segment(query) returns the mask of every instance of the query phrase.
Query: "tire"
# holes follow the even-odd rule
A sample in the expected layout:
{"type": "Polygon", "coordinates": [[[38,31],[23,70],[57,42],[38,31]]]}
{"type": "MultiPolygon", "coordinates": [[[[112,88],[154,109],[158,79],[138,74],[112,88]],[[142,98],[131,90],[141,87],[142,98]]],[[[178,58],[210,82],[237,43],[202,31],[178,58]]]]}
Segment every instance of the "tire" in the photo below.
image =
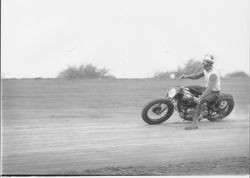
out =
{"type": "Polygon", "coordinates": [[[169,119],[173,113],[174,109],[174,107],[172,103],[169,100],[165,99],[157,99],[147,104],[142,111],[142,119],[147,123],[151,125],[155,124],[159,124],[169,119]],[[152,113],[159,116],[160,111],[162,115],[162,111],[166,111],[167,108],[167,111],[164,115],[163,115],[156,119],[154,119],[150,116],[149,115],[149,111],[152,111],[152,113]],[[163,103],[166,107],[166,108],[162,107],[163,103]],[[159,113],[155,113],[158,112],[159,112],[159,113]],[[153,111],[151,110],[155,110],[153,111]]]}
{"type": "Polygon", "coordinates": [[[218,121],[223,119],[229,115],[232,111],[234,108],[234,104],[235,106],[234,100],[230,99],[222,99],[222,101],[221,99],[218,108],[219,106],[218,114],[220,115],[216,117],[206,118],[210,121],[218,121]],[[227,104],[225,107],[223,103],[227,103],[227,104]]]}

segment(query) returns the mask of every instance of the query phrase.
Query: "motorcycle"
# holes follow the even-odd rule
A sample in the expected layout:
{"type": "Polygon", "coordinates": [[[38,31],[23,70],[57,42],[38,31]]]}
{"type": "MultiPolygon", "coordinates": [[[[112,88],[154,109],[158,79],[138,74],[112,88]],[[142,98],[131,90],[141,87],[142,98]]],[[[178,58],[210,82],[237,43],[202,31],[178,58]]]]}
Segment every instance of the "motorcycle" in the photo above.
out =
{"type": "MultiPolygon", "coordinates": [[[[169,119],[172,115],[175,109],[178,112],[180,117],[184,120],[188,121],[192,121],[194,117],[197,104],[194,100],[194,97],[199,97],[205,91],[205,87],[203,87],[196,85],[186,86],[186,87],[179,85],[167,91],[167,95],[163,98],[157,99],[150,102],[143,108],[142,113],[142,118],[146,123],[151,124],[159,124],[169,119]]],[[[206,119],[210,121],[218,121],[223,119],[227,117],[232,111],[234,107],[234,100],[232,95],[224,93],[220,93],[216,100],[212,102],[204,104],[202,110],[201,119],[206,119]]]]}

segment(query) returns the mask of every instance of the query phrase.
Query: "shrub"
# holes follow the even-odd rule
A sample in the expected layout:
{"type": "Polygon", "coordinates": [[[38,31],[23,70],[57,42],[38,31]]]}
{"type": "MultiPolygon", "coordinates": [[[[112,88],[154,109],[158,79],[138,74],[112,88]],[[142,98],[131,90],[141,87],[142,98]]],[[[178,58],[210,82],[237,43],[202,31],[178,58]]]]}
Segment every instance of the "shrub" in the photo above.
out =
{"type": "Polygon", "coordinates": [[[177,77],[178,77],[182,74],[189,74],[196,73],[202,70],[202,65],[200,61],[195,61],[194,59],[190,59],[184,66],[183,68],[179,67],[176,70],[164,72],[159,72],[154,75],[154,78],[171,78],[171,75],[177,77]]]}
{"type": "Polygon", "coordinates": [[[72,66],[67,66],[69,67],[58,74],[57,78],[75,79],[96,79],[111,78],[115,78],[115,77],[109,74],[109,70],[105,68],[99,69],[91,64],[87,64],[86,66],[82,65],[78,66],[80,67],[72,66]]]}
{"type": "Polygon", "coordinates": [[[229,74],[225,75],[225,78],[229,78],[242,77],[249,77],[249,76],[246,72],[242,71],[234,71],[236,72],[227,73],[229,74]]]}

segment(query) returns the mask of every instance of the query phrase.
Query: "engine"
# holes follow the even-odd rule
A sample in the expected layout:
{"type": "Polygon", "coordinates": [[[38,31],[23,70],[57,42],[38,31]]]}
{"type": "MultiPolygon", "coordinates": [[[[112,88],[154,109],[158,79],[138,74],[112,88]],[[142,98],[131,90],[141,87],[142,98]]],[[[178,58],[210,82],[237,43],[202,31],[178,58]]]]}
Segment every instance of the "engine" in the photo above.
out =
{"type": "MultiPolygon", "coordinates": [[[[179,113],[180,117],[186,120],[190,120],[189,121],[193,120],[193,119],[195,116],[196,109],[196,105],[190,106],[181,105],[181,107],[179,104],[179,113]]],[[[206,105],[205,104],[202,108],[202,112],[201,113],[204,119],[205,118],[207,117],[209,113],[206,105]]]]}
{"type": "Polygon", "coordinates": [[[195,112],[196,108],[195,108],[191,107],[193,108],[188,108],[186,112],[186,117],[189,118],[194,118],[195,114],[195,112]]]}
{"type": "Polygon", "coordinates": [[[195,114],[196,107],[195,109],[195,107],[191,107],[191,108],[181,110],[179,113],[180,117],[186,120],[192,120],[194,118],[195,114]]]}
{"type": "Polygon", "coordinates": [[[192,106],[183,104],[182,102],[182,104],[178,103],[178,109],[180,117],[186,120],[190,120],[191,121],[195,115],[196,105],[192,105],[192,106]]]}
{"type": "Polygon", "coordinates": [[[196,105],[197,105],[194,101],[194,95],[190,92],[188,88],[183,88],[182,93],[182,95],[178,104],[179,106],[179,111],[180,117],[186,120],[192,120],[195,115],[196,105]]]}

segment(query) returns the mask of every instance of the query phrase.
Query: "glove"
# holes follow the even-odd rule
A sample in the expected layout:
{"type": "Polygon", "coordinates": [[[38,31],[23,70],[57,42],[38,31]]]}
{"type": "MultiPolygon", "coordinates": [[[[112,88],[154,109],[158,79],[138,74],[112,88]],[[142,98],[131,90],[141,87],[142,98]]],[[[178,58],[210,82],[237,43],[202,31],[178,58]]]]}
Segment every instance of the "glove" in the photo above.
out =
{"type": "Polygon", "coordinates": [[[184,74],[180,76],[179,79],[185,79],[186,78],[186,74],[185,76],[184,74]]]}

